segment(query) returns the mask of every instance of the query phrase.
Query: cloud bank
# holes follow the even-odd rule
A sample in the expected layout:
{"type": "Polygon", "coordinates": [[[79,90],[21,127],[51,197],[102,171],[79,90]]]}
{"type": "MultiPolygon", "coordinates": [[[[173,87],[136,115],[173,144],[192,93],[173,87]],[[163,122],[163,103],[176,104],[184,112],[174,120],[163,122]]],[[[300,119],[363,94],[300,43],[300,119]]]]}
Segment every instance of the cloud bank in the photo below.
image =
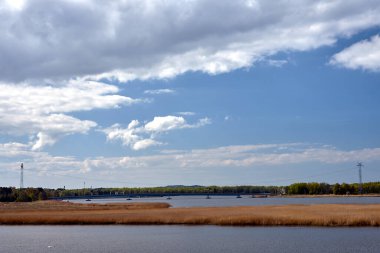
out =
{"type": "Polygon", "coordinates": [[[34,168],[39,171],[48,171],[54,168],[53,172],[65,174],[75,174],[79,172],[85,173],[90,172],[103,172],[122,171],[126,168],[131,169],[145,169],[149,170],[164,169],[172,172],[185,169],[193,169],[194,174],[203,168],[215,168],[219,169],[226,168],[234,168],[243,167],[249,169],[260,169],[264,166],[274,166],[302,164],[316,162],[323,164],[340,164],[349,163],[354,164],[358,161],[368,162],[380,160],[380,148],[372,148],[349,150],[340,150],[332,146],[303,144],[303,143],[268,144],[252,145],[223,146],[214,148],[204,149],[182,150],[165,150],[158,154],[141,156],[103,157],[99,157],[80,159],[69,157],[52,156],[44,152],[38,151],[32,151],[28,145],[17,143],[5,143],[0,145],[0,157],[2,161],[0,164],[0,170],[11,170],[18,172],[19,164],[14,162],[3,162],[10,158],[16,158],[21,159],[27,163],[29,168],[34,168]]]}
{"type": "Polygon", "coordinates": [[[303,51],[334,44],[339,37],[347,36],[380,24],[380,2],[368,0],[358,1],[354,0],[320,1],[309,0],[299,1],[280,1],[250,0],[222,1],[217,0],[203,1],[150,1],[146,0],[110,1],[25,0],[1,2],[0,17],[2,21],[0,25],[0,82],[21,82],[27,80],[63,79],[67,80],[74,77],[89,78],[95,80],[106,78],[124,81],[137,79],[168,78],[190,71],[199,71],[210,74],[216,74],[252,66],[256,62],[282,51],[303,51]]]}

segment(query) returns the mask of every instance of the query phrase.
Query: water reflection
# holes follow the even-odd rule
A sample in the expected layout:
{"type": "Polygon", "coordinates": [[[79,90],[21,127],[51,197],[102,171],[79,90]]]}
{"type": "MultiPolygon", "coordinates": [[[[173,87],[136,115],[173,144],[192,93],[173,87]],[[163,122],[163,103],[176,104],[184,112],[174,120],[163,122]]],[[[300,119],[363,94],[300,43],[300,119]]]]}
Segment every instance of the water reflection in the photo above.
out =
{"type": "Polygon", "coordinates": [[[205,252],[209,253],[218,252],[254,252],[266,253],[277,252],[292,253],[297,252],[310,253],[331,252],[336,253],[340,252],[351,253],[378,253],[380,246],[380,228],[316,228],[294,227],[228,227],[206,226],[0,226],[0,252],[12,253],[17,252],[26,252],[31,253],[38,252],[129,252],[133,253],[146,252],[205,252]]]}

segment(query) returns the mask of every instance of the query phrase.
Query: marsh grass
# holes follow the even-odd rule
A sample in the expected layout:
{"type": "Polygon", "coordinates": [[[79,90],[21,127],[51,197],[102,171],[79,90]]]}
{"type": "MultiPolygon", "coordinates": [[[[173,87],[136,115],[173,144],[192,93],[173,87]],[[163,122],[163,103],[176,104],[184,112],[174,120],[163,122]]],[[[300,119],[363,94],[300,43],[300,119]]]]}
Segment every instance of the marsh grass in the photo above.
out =
{"type": "Polygon", "coordinates": [[[152,225],[165,224],[210,225],[243,226],[380,226],[380,204],[363,205],[355,204],[330,204],[308,205],[262,206],[238,207],[203,207],[181,208],[169,208],[170,204],[164,203],[88,204],[81,204],[53,201],[42,201],[44,202],[0,204],[0,224],[16,225],[29,224],[39,225],[44,224],[66,225],[77,224],[95,225],[116,224],[148,224],[152,225]]]}

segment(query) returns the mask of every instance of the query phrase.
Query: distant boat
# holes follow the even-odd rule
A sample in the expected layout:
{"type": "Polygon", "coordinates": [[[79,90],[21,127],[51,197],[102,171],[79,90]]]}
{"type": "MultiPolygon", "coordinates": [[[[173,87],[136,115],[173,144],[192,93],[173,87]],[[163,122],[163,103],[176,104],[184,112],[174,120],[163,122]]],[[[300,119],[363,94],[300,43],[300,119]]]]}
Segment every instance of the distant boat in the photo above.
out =
{"type": "Polygon", "coordinates": [[[86,199],[86,201],[92,201],[90,199],[86,199]]]}
{"type": "Polygon", "coordinates": [[[132,199],[128,197],[126,200],[130,200],[132,199]]]}
{"type": "Polygon", "coordinates": [[[236,198],[243,198],[239,195],[237,195],[236,198]]]}
{"type": "Polygon", "coordinates": [[[206,199],[210,199],[212,198],[208,195],[207,194],[206,199]]]}
{"type": "Polygon", "coordinates": [[[169,196],[165,199],[169,200],[173,199],[169,196]]]}

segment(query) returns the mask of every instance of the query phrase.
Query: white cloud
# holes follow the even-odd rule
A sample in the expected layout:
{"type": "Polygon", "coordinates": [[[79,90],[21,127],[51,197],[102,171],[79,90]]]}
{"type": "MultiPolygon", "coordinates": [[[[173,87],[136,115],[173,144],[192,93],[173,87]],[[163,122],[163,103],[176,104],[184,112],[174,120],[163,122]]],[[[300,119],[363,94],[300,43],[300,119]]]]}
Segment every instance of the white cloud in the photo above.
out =
{"type": "Polygon", "coordinates": [[[36,142],[32,147],[32,150],[38,150],[47,145],[53,145],[56,141],[55,139],[48,135],[42,132],[39,132],[37,135],[38,140],[36,142]]]}
{"type": "Polygon", "coordinates": [[[3,84],[0,83],[0,88],[3,92],[0,93],[0,134],[19,135],[26,135],[36,137],[36,141],[33,146],[34,149],[40,149],[47,145],[52,145],[61,137],[65,135],[77,133],[86,133],[91,129],[97,126],[97,122],[86,120],[82,120],[66,114],[78,111],[86,111],[96,109],[100,109],[115,108],[124,105],[142,102],[144,100],[135,99],[113,94],[118,92],[118,87],[97,82],[84,82],[72,80],[66,85],[56,87],[52,86],[34,86],[26,84],[19,85],[3,84]]]}
{"type": "Polygon", "coordinates": [[[145,89],[144,94],[156,95],[167,94],[171,94],[175,93],[175,90],[169,89],[158,89],[154,90],[146,90],[145,89]]]}
{"type": "Polygon", "coordinates": [[[188,112],[178,112],[177,114],[184,116],[193,116],[197,114],[195,112],[191,112],[187,111],[188,112]]]}
{"type": "Polygon", "coordinates": [[[184,118],[176,116],[172,116],[168,115],[170,116],[158,117],[154,117],[154,119],[146,124],[144,128],[145,128],[146,131],[153,132],[162,132],[171,130],[176,129],[184,128],[186,126],[186,122],[184,118]]]}
{"type": "Polygon", "coordinates": [[[266,61],[268,65],[276,67],[282,67],[284,65],[288,63],[288,61],[286,60],[281,60],[267,59],[266,61]]]}
{"type": "Polygon", "coordinates": [[[191,128],[196,128],[211,124],[211,120],[208,118],[204,118],[200,119],[197,123],[193,124],[188,124],[183,117],[179,116],[172,116],[168,115],[170,116],[158,117],[154,117],[154,119],[146,124],[144,128],[145,128],[146,131],[155,133],[156,132],[163,132],[176,129],[191,128]]]}
{"type": "MultiPolygon", "coordinates": [[[[329,146],[325,146],[296,143],[272,144],[225,146],[207,149],[181,150],[164,150],[160,153],[155,155],[137,156],[109,157],[87,158],[83,160],[70,157],[54,157],[39,151],[32,151],[28,145],[17,143],[0,144],[0,157],[4,158],[9,157],[17,157],[23,160],[30,162],[38,163],[40,170],[57,170],[70,168],[69,166],[73,165],[73,169],[90,170],[90,168],[96,170],[118,169],[124,166],[131,168],[168,168],[172,169],[185,168],[193,168],[212,167],[216,168],[233,167],[251,167],[286,165],[291,165],[314,162],[318,162],[324,164],[335,164],[350,163],[354,164],[358,161],[368,162],[380,160],[380,148],[369,148],[345,151],[329,146]],[[83,169],[82,166],[87,166],[87,169],[83,169]],[[56,164],[61,164],[57,168],[56,164]]],[[[142,139],[140,145],[151,145],[151,140],[142,139]]]]}
{"type": "MultiPolygon", "coordinates": [[[[282,167],[296,166],[302,164],[319,163],[319,169],[329,165],[338,165],[350,171],[358,161],[362,161],[366,164],[380,161],[380,148],[369,148],[349,150],[340,150],[331,146],[296,143],[248,145],[227,146],[205,149],[183,150],[166,150],[154,155],[137,156],[97,157],[78,158],[72,157],[52,156],[44,152],[31,150],[31,145],[19,143],[0,143],[0,173],[16,173],[18,177],[20,162],[24,162],[27,181],[31,181],[28,175],[33,175],[32,178],[44,176],[38,185],[48,186],[51,179],[59,179],[58,184],[62,184],[61,175],[70,179],[64,181],[66,185],[75,180],[82,186],[83,180],[102,183],[98,185],[108,184],[123,181],[121,186],[130,185],[146,186],[152,183],[158,185],[175,180],[183,180],[184,176],[191,174],[196,182],[211,183],[196,176],[201,174],[208,169],[211,169],[213,174],[223,175],[224,178],[231,174],[226,172],[235,169],[241,169],[253,171],[262,171],[272,166],[277,169],[278,175],[285,176],[282,167]]],[[[306,171],[313,171],[315,167],[305,166],[306,171]]]]}
{"type": "Polygon", "coordinates": [[[7,1],[15,8],[0,8],[2,20],[0,27],[0,80],[18,82],[26,80],[57,79],[69,79],[74,77],[115,78],[124,81],[136,79],[163,78],[170,78],[189,71],[199,71],[211,74],[226,72],[239,68],[250,67],[256,62],[282,51],[303,51],[334,44],[338,38],[348,36],[380,24],[380,2],[370,0],[339,0],[335,1],[321,0],[288,1],[280,0],[275,2],[263,0],[251,1],[242,0],[230,1],[151,1],[147,0],[111,1],[75,1],[57,0],[19,1],[7,1]]]}
{"type": "Polygon", "coordinates": [[[212,123],[211,119],[210,119],[206,117],[207,118],[203,118],[199,120],[196,124],[190,125],[185,126],[185,128],[196,128],[211,124],[212,123]]]}
{"type": "Polygon", "coordinates": [[[45,152],[43,152],[33,149],[33,144],[31,143],[26,144],[14,142],[12,143],[0,143],[0,156],[2,161],[6,161],[11,157],[11,161],[0,164],[0,169],[11,171],[17,171],[18,173],[20,162],[23,162],[25,165],[25,170],[31,170],[39,174],[47,171],[51,171],[60,174],[66,174],[77,173],[83,170],[84,162],[72,157],[52,156],[45,152]],[[19,161],[14,161],[17,159],[19,161]]]}
{"type": "Polygon", "coordinates": [[[154,168],[158,167],[177,168],[205,168],[210,167],[214,168],[237,167],[244,167],[255,168],[265,166],[293,165],[314,162],[318,162],[322,164],[335,164],[350,163],[354,164],[358,161],[363,161],[367,162],[380,160],[380,148],[362,149],[346,151],[340,150],[330,146],[322,146],[297,143],[291,144],[271,144],[253,145],[231,146],[224,146],[216,148],[206,149],[184,150],[163,150],[160,155],[156,155],[133,157],[124,157],[123,160],[129,167],[143,167],[154,168]]]}
{"type": "Polygon", "coordinates": [[[156,141],[152,139],[142,139],[144,140],[140,140],[134,143],[132,147],[135,150],[139,150],[148,148],[152,146],[160,145],[161,143],[156,141]]]}
{"type": "Polygon", "coordinates": [[[199,120],[193,124],[188,124],[183,117],[177,116],[167,115],[169,116],[158,117],[154,117],[152,121],[148,122],[144,125],[140,126],[140,122],[138,120],[134,120],[130,122],[127,128],[122,128],[118,123],[112,126],[103,130],[106,135],[108,140],[121,140],[124,146],[128,146],[135,150],[145,149],[152,146],[162,145],[163,143],[156,140],[156,139],[159,134],[174,130],[189,128],[196,128],[211,124],[211,120],[207,118],[203,118],[199,120]]]}
{"type": "Polygon", "coordinates": [[[371,39],[367,40],[363,40],[354,44],[333,56],[329,64],[340,66],[351,69],[360,69],[378,72],[380,71],[380,36],[375,34],[371,39]]]}
{"type": "Polygon", "coordinates": [[[0,157],[4,158],[9,157],[27,156],[31,156],[35,152],[31,152],[30,149],[30,145],[16,142],[12,142],[8,143],[0,143],[0,157]]]}
{"type": "Polygon", "coordinates": [[[5,0],[5,2],[3,2],[3,8],[6,8],[11,11],[21,11],[23,9],[26,0],[5,0]]]}

